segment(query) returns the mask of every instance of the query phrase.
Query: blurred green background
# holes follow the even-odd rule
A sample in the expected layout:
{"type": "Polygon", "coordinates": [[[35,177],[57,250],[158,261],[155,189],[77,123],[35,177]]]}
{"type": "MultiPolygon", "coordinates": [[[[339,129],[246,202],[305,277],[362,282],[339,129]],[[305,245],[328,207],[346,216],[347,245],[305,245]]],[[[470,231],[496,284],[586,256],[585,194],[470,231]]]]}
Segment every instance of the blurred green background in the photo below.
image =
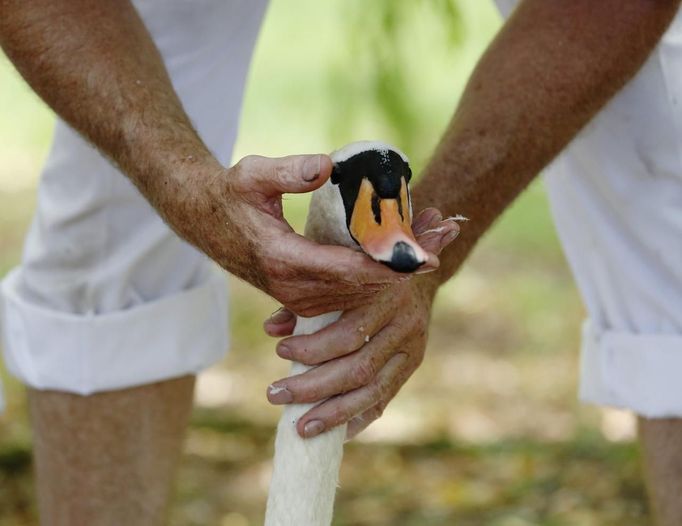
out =
{"type": "MultiPolygon", "coordinates": [[[[579,328],[583,313],[552,226],[542,185],[537,181],[493,228],[455,279],[442,288],[435,310],[426,361],[379,421],[346,448],[337,501],[335,525],[435,526],[446,525],[649,525],[632,417],[628,413],[584,407],[576,402],[579,328]]],[[[418,173],[445,127],[473,65],[502,22],[490,2],[438,0],[409,2],[342,0],[321,2],[272,0],[252,67],[235,159],[250,153],[268,155],[328,151],[353,140],[376,137],[394,143],[409,154],[418,173]]],[[[277,307],[272,300],[233,279],[232,306],[233,349],[224,362],[202,375],[198,381],[196,408],[187,442],[170,523],[179,526],[244,526],[261,524],[270,471],[273,437],[279,409],[267,405],[265,386],[286,374],[289,366],[273,354],[274,342],[261,332],[261,321],[277,307]]],[[[23,237],[34,207],[37,179],[49,145],[54,116],[30,91],[6,60],[0,58],[0,277],[19,261],[23,237]]],[[[3,372],[8,408],[0,423],[0,526],[37,524],[32,488],[30,438],[23,388],[3,372]]],[[[306,196],[286,198],[287,217],[300,229],[306,213],[306,196]]]]}

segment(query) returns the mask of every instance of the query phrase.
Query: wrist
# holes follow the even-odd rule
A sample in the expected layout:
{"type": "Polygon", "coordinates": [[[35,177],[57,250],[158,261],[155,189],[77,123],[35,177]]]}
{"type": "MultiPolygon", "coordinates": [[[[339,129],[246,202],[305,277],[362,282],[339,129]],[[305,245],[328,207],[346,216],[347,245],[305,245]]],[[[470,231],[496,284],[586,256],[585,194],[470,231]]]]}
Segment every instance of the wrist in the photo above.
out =
{"type": "Polygon", "coordinates": [[[415,294],[417,294],[421,300],[430,306],[432,304],[438,289],[441,283],[437,275],[438,271],[434,271],[427,273],[414,276],[411,281],[412,286],[415,294]]]}
{"type": "Polygon", "coordinates": [[[213,158],[203,158],[190,154],[182,158],[170,159],[143,193],[161,216],[177,234],[192,244],[205,251],[202,240],[205,236],[203,230],[208,227],[214,217],[225,215],[224,205],[229,201],[225,198],[227,170],[213,158]]]}
{"type": "Polygon", "coordinates": [[[154,205],[159,204],[162,212],[173,212],[175,207],[185,205],[200,205],[202,201],[216,199],[211,196],[223,188],[227,170],[212,156],[203,152],[194,151],[166,156],[158,162],[153,162],[154,167],[145,175],[147,190],[145,194],[154,205]],[[165,209],[170,206],[170,210],[165,209]]]}

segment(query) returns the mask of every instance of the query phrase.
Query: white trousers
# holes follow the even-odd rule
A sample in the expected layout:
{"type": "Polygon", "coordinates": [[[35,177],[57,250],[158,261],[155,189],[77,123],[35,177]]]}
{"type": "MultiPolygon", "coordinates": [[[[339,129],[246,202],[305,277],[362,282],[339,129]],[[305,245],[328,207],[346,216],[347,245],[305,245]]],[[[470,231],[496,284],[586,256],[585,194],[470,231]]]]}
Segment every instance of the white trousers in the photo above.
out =
{"type": "MultiPolygon", "coordinates": [[[[2,327],[6,363],[11,373],[32,387],[84,394],[128,387],[194,373],[221,359],[227,349],[227,303],[225,278],[204,255],[177,237],[164,223],[126,177],[62,121],[57,123],[51,150],[40,181],[37,210],[26,241],[21,266],[11,271],[2,283],[2,327]]],[[[136,0],[137,7],[163,57],[174,86],[200,136],[223,164],[228,165],[236,136],[243,91],[254,45],[266,4],[266,0],[136,0]]]]}

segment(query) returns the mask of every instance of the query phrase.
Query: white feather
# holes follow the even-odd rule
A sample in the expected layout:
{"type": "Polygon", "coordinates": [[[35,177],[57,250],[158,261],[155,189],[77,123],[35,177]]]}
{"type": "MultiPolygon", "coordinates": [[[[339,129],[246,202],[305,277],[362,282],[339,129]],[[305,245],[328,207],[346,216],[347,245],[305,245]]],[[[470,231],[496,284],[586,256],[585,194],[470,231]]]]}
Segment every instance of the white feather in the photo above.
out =
{"type": "Polygon", "coordinates": [[[408,157],[401,151],[395,147],[380,141],[358,141],[347,145],[331,153],[330,156],[333,162],[342,162],[358,154],[368,150],[373,150],[381,152],[387,152],[390,150],[396,152],[407,164],[409,161],[408,157]]]}
{"type": "MultiPolygon", "coordinates": [[[[290,404],[285,407],[277,429],[273,474],[268,497],[265,521],[265,526],[330,526],[332,518],[334,501],[347,426],[342,425],[311,439],[301,439],[296,430],[297,420],[316,404],[290,404]]],[[[323,225],[328,242],[346,246],[357,246],[350,236],[345,221],[345,212],[338,188],[329,181],[313,194],[307,223],[323,225]]],[[[311,318],[298,317],[294,334],[313,334],[340,318],[341,312],[332,312],[311,318]]],[[[312,368],[294,361],[290,375],[300,374],[312,368]]]]}
{"type": "MultiPolygon", "coordinates": [[[[273,475],[269,492],[265,522],[265,526],[327,526],[331,523],[339,470],[343,453],[343,444],[346,433],[346,425],[340,426],[310,439],[301,439],[296,430],[296,424],[299,418],[316,404],[292,404],[285,407],[277,429],[273,475]]],[[[312,318],[298,318],[294,334],[311,334],[332,323],[337,320],[342,312],[333,312],[312,318]]],[[[305,372],[309,367],[299,363],[294,363],[291,370],[291,375],[305,372]]]]}
{"type": "MultiPolygon", "coordinates": [[[[265,526],[330,526],[332,519],[334,501],[347,426],[343,425],[310,439],[301,439],[296,430],[296,424],[303,415],[316,404],[290,404],[285,407],[277,429],[272,481],[270,486],[265,521],[265,526]]],[[[337,186],[329,181],[313,193],[306,230],[313,225],[324,230],[325,242],[357,248],[348,231],[345,220],[345,209],[337,186]]],[[[331,154],[333,162],[340,162],[366,150],[395,151],[407,162],[407,157],[390,145],[374,141],[361,141],[349,145],[331,154]]],[[[312,334],[336,321],[342,313],[334,312],[311,318],[298,317],[294,334],[312,334]]],[[[312,368],[294,361],[291,370],[292,375],[300,374],[312,368]]],[[[370,341],[367,334],[364,341],[370,341]]]]}

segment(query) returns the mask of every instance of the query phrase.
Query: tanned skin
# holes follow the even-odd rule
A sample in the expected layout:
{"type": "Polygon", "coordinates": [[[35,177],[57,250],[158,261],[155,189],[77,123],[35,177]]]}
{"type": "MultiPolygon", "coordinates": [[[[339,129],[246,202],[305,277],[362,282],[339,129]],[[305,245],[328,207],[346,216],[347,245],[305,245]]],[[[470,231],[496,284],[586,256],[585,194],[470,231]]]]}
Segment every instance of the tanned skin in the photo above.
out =
{"type": "MultiPolygon", "coordinates": [[[[276,160],[251,155],[230,168],[221,167],[195,132],[171,84],[162,59],[139,15],[128,0],[0,0],[0,45],[26,80],[51,108],[121,168],[165,220],[181,237],[192,243],[233,274],[252,283],[294,311],[307,316],[361,305],[376,293],[403,277],[360,253],[344,247],[322,247],[294,233],[282,216],[281,194],[287,192],[308,192],[322,185],[331,174],[331,161],[327,155],[299,155],[276,160]]],[[[437,258],[430,259],[429,268],[437,267],[437,258]]]]}
{"type": "MultiPolygon", "coordinates": [[[[478,64],[442,140],[413,193],[416,208],[436,207],[448,215],[462,214],[470,218],[457,241],[442,253],[439,271],[392,287],[390,291],[381,293],[372,304],[348,311],[334,324],[314,335],[290,337],[278,343],[279,356],[321,366],[303,374],[274,383],[287,389],[269,397],[272,403],[313,402],[333,397],[311,410],[297,424],[302,436],[311,436],[349,420],[349,435],[357,433],[376,418],[423,359],[427,327],[433,297],[439,286],[453,275],[491,224],[532,180],[639,70],[679,9],[680,1],[628,0],[524,0],[504,26],[478,64]],[[370,342],[349,341],[349,327],[369,327],[370,342]]],[[[651,420],[642,420],[642,442],[650,470],[648,480],[654,508],[658,510],[660,526],[682,525],[682,453],[680,441],[665,437],[682,437],[682,419],[670,419],[663,425],[651,420]]],[[[264,330],[275,336],[289,335],[293,325],[289,320],[278,323],[268,320],[264,330]]]]}
{"type": "Polygon", "coordinates": [[[99,525],[107,526],[164,524],[185,429],[191,412],[194,376],[185,377],[126,390],[94,394],[88,397],[51,391],[29,391],[29,400],[34,436],[34,450],[41,521],[43,525],[99,525]]]}
{"type": "MultiPolygon", "coordinates": [[[[281,191],[311,191],[330,175],[328,157],[276,159],[249,158],[227,172],[214,162],[199,142],[171,92],[160,98],[158,89],[168,90],[167,77],[145,30],[127,1],[104,0],[95,6],[87,2],[0,0],[0,37],[3,47],[29,82],[54,109],[120,165],[173,228],[227,268],[279,299],[295,312],[310,315],[343,308],[348,311],[340,321],[314,336],[289,338],[277,347],[279,355],[308,363],[330,362],[302,376],[279,382],[287,388],[272,402],[311,401],[346,392],[315,408],[298,423],[302,435],[310,436],[352,418],[349,431],[353,434],[375,419],[422,360],[432,299],[438,286],[456,271],[485,230],[534,177],[638,70],[678,9],[680,0],[574,0],[525,0],[478,65],[452,122],[415,192],[415,206],[438,206],[448,214],[461,213],[472,217],[461,242],[445,254],[443,269],[435,277],[420,277],[379,292],[396,277],[381,273],[364,260],[345,254],[336,268],[320,280],[301,278],[321,275],[320,267],[306,268],[302,262],[282,266],[281,261],[296,260],[286,247],[308,250],[308,259],[331,265],[342,253],[321,252],[296,238],[264,254],[257,239],[288,232],[281,219],[281,191]],[[343,328],[365,325],[373,338],[330,348],[324,345],[350,334],[343,328]],[[56,15],[69,17],[73,24],[64,32],[49,22],[56,15]],[[360,264],[365,285],[358,287],[358,276],[348,281],[347,270],[360,264]],[[110,94],[111,66],[122,74],[110,94]],[[112,105],[103,105],[96,95],[112,97],[112,105]],[[236,253],[247,254],[232,264],[229,256],[236,253]],[[73,99],[85,103],[71,108],[73,99]],[[341,292],[351,299],[336,300],[341,292]],[[372,298],[371,304],[352,308],[372,298]],[[138,91],[125,88],[134,82],[138,91]],[[305,168],[306,160],[317,168],[305,168]],[[126,28],[124,40],[118,30],[126,28]]],[[[294,321],[287,309],[265,323],[271,335],[289,335],[294,321]]],[[[430,210],[418,218],[420,232],[438,224],[440,213],[430,210]]],[[[656,507],[674,510],[670,524],[681,523],[680,504],[656,507]]],[[[654,500],[667,498],[655,486],[680,480],[652,481],[654,500]]],[[[451,226],[434,244],[444,245],[457,231],[451,226]]],[[[657,458],[676,457],[676,449],[655,450],[657,458]]]]}
{"type": "MultiPolygon", "coordinates": [[[[295,312],[308,316],[365,305],[376,293],[405,278],[350,248],[321,246],[295,234],[282,216],[281,193],[311,191],[322,185],[331,174],[331,161],[327,155],[298,155],[275,160],[251,155],[228,169],[220,165],[196,134],[171,84],[160,55],[141,19],[129,0],[0,0],[0,45],[30,85],[55,112],[120,167],[167,222],[179,234],[233,274],[257,286],[295,312]]],[[[44,525],[70,526],[75,524],[149,526],[164,523],[170,487],[191,402],[193,378],[182,379],[86,397],[56,392],[30,391],[41,519],[44,525]]],[[[433,254],[425,266],[432,270],[438,266],[438,258],[433,254]]],[[[287,310],[279,319],[292,317],[287,310]]]]}
{"type": "Polygon", "coordinates": [[[645,474],[655,517],[660,525],[669,526],[682,524],[682,506],[680,502],[682,495],[682,456],[679,451],[682,447],[682,427],[680,419],[648,419],[640,417],[638,421],[639,425],[639,434],[643,451],[645,474]]]}

